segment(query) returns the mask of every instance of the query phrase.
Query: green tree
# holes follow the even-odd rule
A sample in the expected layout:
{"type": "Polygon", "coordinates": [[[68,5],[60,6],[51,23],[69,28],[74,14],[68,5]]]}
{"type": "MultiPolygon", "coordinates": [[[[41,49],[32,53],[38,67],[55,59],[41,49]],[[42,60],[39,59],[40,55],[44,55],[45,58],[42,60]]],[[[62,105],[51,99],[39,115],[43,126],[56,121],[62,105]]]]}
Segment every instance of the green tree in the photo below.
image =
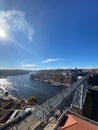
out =
{"type": "Polygon", "coordinates": [[[34,102],[36,102],[37,99],[36,96],[32,96],[28,98],[27,101],[31,103],[34,102]]]}

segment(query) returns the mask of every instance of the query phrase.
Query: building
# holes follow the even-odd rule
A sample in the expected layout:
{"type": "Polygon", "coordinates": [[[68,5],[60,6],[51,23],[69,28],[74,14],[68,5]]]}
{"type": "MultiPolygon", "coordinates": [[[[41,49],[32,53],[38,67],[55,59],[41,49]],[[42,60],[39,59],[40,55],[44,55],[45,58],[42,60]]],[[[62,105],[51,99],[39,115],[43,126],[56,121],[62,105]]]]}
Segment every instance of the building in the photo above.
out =
{"type": "Polygon", "coordinates": [[[98,130],[98,123],[88,119],[89,118],[82,117],[84,116],[77,115],[77,114],[70,111],[71,112],[67,112],[65,115],[64,113],[60,120],[58,124],[59,125],[57,125],[55,130],[98,130]]]}

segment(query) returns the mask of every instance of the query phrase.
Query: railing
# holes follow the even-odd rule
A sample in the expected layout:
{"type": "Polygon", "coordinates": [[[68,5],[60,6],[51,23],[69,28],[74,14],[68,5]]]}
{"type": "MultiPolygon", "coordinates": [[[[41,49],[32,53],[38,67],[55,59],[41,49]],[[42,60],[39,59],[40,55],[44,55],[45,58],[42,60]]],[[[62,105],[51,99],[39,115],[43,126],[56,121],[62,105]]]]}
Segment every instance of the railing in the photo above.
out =
{"type": "Polygon", "coordinates": [[[20,116],[14,119],[10,122],[9,122],[4,125],[0,127],[0,130],[4,130],[9,128],[11,126],[17,125],[15,124],[21,120],[24,120],[27,116],[31,115],[31,111],[28,112],[27,112],[20,116]]]}
{"type": "Polygon", "coordinates": [[[52,98],[47,101],[40,106],[39,110],[35,110],[34,112],[36,116],[40,118],[43,117],[43,118],[49,114],[51,113],[51,111],[55,110],[63,101],[65,99],[75,91],[88,77],[89,76],[85,76],[85,77],[81,79],[69,87],[68,87],[64,89],[60,92],[57,94],[52,98]]]}

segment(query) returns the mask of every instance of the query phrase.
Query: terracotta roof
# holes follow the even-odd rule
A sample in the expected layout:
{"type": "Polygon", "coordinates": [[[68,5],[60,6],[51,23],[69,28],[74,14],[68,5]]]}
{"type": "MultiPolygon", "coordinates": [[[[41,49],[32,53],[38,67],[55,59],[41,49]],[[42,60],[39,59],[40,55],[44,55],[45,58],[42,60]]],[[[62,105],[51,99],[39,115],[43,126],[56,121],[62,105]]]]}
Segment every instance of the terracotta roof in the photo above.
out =
{"type": "Polygon", "coordinates": [[[68,115],[68,118],[64,125],[64,126],[61,127],[60,130],[98,130],[98,126],[97,126],[82,119],[76,116],[72,115],[68,115]]]}
{"type": "Polygon", "coordinates": [[[64,126],[61,127],[61,130],[63,130],[68,127],[77,123],[77,121],[70,115],[68,115],[68,118],[64,125],[64,126]]]}

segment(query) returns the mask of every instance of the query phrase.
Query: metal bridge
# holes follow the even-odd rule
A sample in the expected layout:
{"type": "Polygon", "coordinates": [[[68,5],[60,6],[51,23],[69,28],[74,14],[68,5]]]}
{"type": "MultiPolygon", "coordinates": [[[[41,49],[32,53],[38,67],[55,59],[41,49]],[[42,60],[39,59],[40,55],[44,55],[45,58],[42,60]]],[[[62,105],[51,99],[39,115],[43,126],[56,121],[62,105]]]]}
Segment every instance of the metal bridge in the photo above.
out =
{"type": "MultiPolygon", "coordinates": [[[[70,105],[80,110],[82,110],[83,106],[86,96],[88,88],[88,79],[89,75],[88,75],[86,76],[81,79],[80,79],[69,87],[65,88],[60,92],[52,98],[47,101],[41,105],[37,105],[36,109],[32,111],[30,111],[22,115],[21,115],[17,118],[1,127],[0,126],[0,130],[33,130],[39,125],[43,122],[45,123],[49,117],[52,112],[55,111],[55,110],[58,106],[64,102],[66,102],[67,105],[68,97],[72,96],[73,98],[73,100],[72,100],[70,105]]],[[[67,108],[66,106],[65,110],[67,108]]]]}

